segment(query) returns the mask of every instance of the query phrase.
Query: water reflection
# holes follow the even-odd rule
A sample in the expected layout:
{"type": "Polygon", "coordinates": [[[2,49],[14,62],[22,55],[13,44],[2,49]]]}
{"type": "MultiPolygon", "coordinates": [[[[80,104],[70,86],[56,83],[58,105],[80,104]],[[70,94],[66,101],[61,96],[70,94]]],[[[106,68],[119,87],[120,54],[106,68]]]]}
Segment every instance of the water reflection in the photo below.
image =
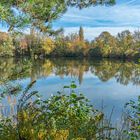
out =
{"type": "Polygon", "coordinates": [[[25,59],[20,60],[8,59],[1,59],[0,62],[0,82],[1,84],[7,81],[11,80],[22,79],[30,77],[31,81],[36,80],[43,77],[47,77],[51,75],[59,76],[62,78],[66,76],[70,76],[75,78],[79,80],[80,85],[83,81],[84,72],[85,73],[89,72],[95,76],[96,76],[103,82],[105,82],[113,78],[115,78],[116,82],[117,82],[124,85],[131,83],[134,85],[140,85],[140,64],[132,61],[131,62],[127,61],[105,60],[88,60],[84,59],[82,60],[76,59],[78,60],[66,59],[55,59],[37,60],[31,61],[33,60],[25,59]]]}
{"type": "MultiPolygon", "coordinates": [[[[64,58],[66,59],[53,59],[39,60],[21,59],[17,60],[13,59],[0,59],[0,83],[1,85],[9,81],[16,82],[20,82],[24,88],[32,81],[37,80],[34,90],[38,90],[44,98],[48,98],[52,93],[55,94],[56,92],[61,90],[64,85],[69,85],[71,80],[74,80],[78,84],[79,81],[78,91],[83,93],[91,102],[96,108],[101,109],[102,99],[104,102],[105,107],[104,112],[106,114],[110,114],[113,106],[115,106],[114,117],[113,119],[117,119],[121,116],[123,105],[131,99],[136,99],[140,92],[140,64],[137,62],[131,61],[101,60],[85,60],[87,59],[79,60],[81,59],[74,60],[64,58]]],[[[19,96],[15,97],[11,95],[7,95],[2,101],[0,106],[0,110],[1,110],[0,114],[5,114],[7,115],[14,112],[16,103],[18,97],[19,96]],[[7,107],[4,108],[5,104],[7,107]]],[[[1,86],[0,90],[3,87],[1,86]]]]}
{"type": "Polygon", "coordinates": [[[16,97],[10,95],[6,96],[5,101],[7,101],[6,105],[5,103],[0,103],[0,117],[1,115],[4,116],[9,116],[10,114],[10,116],[14,115],[16,111],[16,107],[17,101],[16,97]]]}

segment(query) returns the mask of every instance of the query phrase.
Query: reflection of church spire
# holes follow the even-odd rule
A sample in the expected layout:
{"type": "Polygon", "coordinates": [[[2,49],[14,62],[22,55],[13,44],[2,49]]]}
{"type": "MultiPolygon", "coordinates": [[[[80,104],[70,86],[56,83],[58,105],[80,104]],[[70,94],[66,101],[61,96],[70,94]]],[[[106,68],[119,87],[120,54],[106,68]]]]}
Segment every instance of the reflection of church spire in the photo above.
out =
{"type": "Polygon", "coordinates": [[[38,80],[37,79],[37,75],[35,70],[36,70],[32,65],[30,77],[31,77],[31,82],[38,80]]]}
{"type": "Polygon", "coordinates": [[[79,83],[81,86],[83,79],[83,75],[84,71],[83,73],[83,67],[80,67],[79,72],[78,81],[79,79],[79,83]]]}
{"type": "Polygon", "coordinates": [[[30,80],[31,84],[33,81],[37,81],[35,80],[37,79],[35,75],[31,74],[31,80],[30,78],[31,82],[30,80]]]}

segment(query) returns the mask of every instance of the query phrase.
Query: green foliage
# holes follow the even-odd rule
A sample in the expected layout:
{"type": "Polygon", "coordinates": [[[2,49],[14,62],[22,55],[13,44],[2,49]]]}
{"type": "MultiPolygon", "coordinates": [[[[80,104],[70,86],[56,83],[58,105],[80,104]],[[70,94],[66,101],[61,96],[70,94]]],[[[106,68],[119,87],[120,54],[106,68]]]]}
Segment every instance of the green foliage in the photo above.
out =
{"type": "Polygon", "coordinates": [[[106,32],[101,33],[91,44],[92,48],[91,46],[89,55],[97,57],[96,56],[96,55],[100,57],[115,58],[138,58],[140,56],[139,53],[139,45],[138,37],[139,31],[135,31],[135,33],[133,34],[129,31],[127,30],[120,33],[119,32],[117,37],[112,36],[110,33],[106,32]]]}
{"type": "Polygon", "coordinates": [[[137,102],[131,101],[126,104],[127,110],[129,110],[129,114],[127,114],[127,119],[125,119],[125,124],[128,120],[129,125],[126,128],[122,123],[123,128],[120,133],[117,128],[111,128],[110,122],[105,124],[104,114],[93,108],[83,94],[79,94],[75,92],[76,85],[74,81],[68,86],[63,87],[70,89],[70,92],[66,89],[67,93],[63,92],[58,92],[57,95],[51,95],[50,99],[42,100],[37,91],[31,91],[32,86],[35,84],[35,80],[28,85],[22,93],[21,97],[18,102],[17,107],[17,111],[14,116],[6,117],[7,116],[0,117],[0,139],[3,140],[25,140],[23,139],[30,140],[52,140],[63,139],[67,140],[80,139],[92,139],[103,140],[107,139],[114,140],[114,139],[118,140],[122,140],[126,139],[131,140],[135,140],[139,139],[140,135],[140,130],[139,126],[140,120],[140,110],[139,106],[140,99],[139,97],[137,102]]]}
{"type": "Polygon", "coordinates": [[[38,0],[27,1],[21,0],[22,1],[15,0],[17,1],[10,0],[7,4],[7,1],[3,0],[5,1],[0,2],[0,12],[2,13],[0,17],[0,19],[1,21],[6,23],[9,27],[9,29],[8,31],[16,30],[24,28],[30,25],[31,26],[33,26],[42,31],[47,32],[51,31],[51,22],[56,19],[63,14],[66,9],[66,7],[64,1],[65,0],[52,0],[54,1],[38,0]]]}
{"type": "Polygon", "coordinates": [[[66,36],[65,36],[62,31],[58,36],[52,37],[51,37],[46,34],[41,33],[36,30],[33,28],[31,29],[30,34],[24,34],[16,36],[10,34],[4,33],[0,33],[0,43],[1,41],[0,50],[0,56],[14,56],[19,57],[28,56],[34,58],[50,56],[51,57],[92,57],[109,58],[134,59],[132,58],[138,59],[140,56],[140,48],[139,50],[140,44],[139,31],[135,31],[134,34],[127,30],[120,33],[118,33],[117,37],[113,36],[108,32],[105,31],[103,32],[91,42],[84,40],[84,32],[82,28],[83,27],[80,27],[79,34],[75,33],[70,34],[66,36]]]}
{"type": "MultiPolygon", "coordinates": [[[[73,6],[80,9],[85,8],[90,6],[103,5],[113,5],[115,4],[115,0],[93,0],[95,1],[87,0],[88,1],[82,0],[73,0],[39,0],[28,0],[30,1],[22,0],[9,0],[7,3],[7,0],[2,0],[0,3],[0,22],[7,27],[8,27],[8,32],[15,33],[22,33],[25,28],[26,30],[28,26],[29,27],[35,29],[35,31],[39,31],[50,35],[55,35],[61,32],[62,30],[60,29],[56,31],[52,30],[52,22],[59,18],[65,13],[68,8],[69,7],[73,7],[73,6]]],[[[84,41],[84,35],[82,27],[81,26],[79,33],[79,41],[63,42],[58,43],[58,41],[55,42],[57,43],[51,43],[52,45],[46,43],[46,39],[42,41],[39,37],[30,35],[26,35],[19,40],[19,36],[17,40],[14,35],[13,37],[12,35],[13,41],[8,40],[6,41],[4,47],[0,46],[1,54],[5,56],[5,54],[10,56],[14,54],[11,52],[12,48],[11,42],[14,44],[15,50],[15,55],[17,56],[22,55],[20,56],[27,55],[32,57],[45,55],[62,56],[86,56],[89,49],[85,49],[86,44],[84,41]],[[45,53],[42,52],[45,50],[45,53]],[[56,47],[58,46],[59,48],[56,47]]]]}
{"type": "Polygon", "coordinates": [[[106,132],[107,131],[112,129],[105,125],[101,126],[103,117],[103,114],[95,109],[91,106],[86,98],[82,94],[78,95],[74,90],[76,86],[74,82],[70,85],[70,92],[68,96],[64,93],[60,92],[56,95],[52,95],[48,100],[42,100],[37,91],[30,91],[30,89],[34,83],[33,81],[23,92],[19,100],[17,108],[17,115],[9,118],[0,118],[0,139],[11,140],[24,140],[22,139],[31,140],[45,140],[51,139],[49,140],[54,140],[59,137],[62,139],[76,139],[80,138],[84,139],[90,139],[95,138],[99,139],[103,137],[107,137],[106,132]],[[32,102],[30,101],[32,97],[32,102]]]}
{"type": "Polygon", "coordinates": [[[101,5],[114,5],[115,4],[115,0],[92,0],[94,1],[89,0],[85,1],[86,0],[68,0],[66,1],[69,7],[70,6],[81,8],[80,9],[92,6],[101,5]]]}
{"type": "Polygon", "coordinates": [[[51,23],[65,13],[68,7],[70,6],[74,6],[80,8],[80,9],[83,8],[90,6],[97,5],[102,5],[106,4],[107,5],[111,5],[115,3],[115,0],[107,0],[93,1],[87,0],[89,1],[77,0],[76,1],[70,0],[32,0],[28,1],[22,0],[9,0],[7,3],[7,0],[2,0],[0,3],[0,13],[1,13],[0,17],[0,21],[5,23],[9,26],[9,30],[7,31],[18,30],[19,30],[28,26],[34,27],[38,29],[43,32],[47,32],[51,34],[53,33],[52,29],[51,28],[51,23]]]}
{"type": "Polygon", "coordinates": [[[130,129],[128,131],[128,135],[130,136],[131,140],[136,140],[140,138],[140,96],[139,96],[137,101],[135,102],[131,100],[130,102],[126,103],[126,108],[128,112],[128,118],[130,125],[130,129]]]}
{"type": "MultiPolygon", "coordinates": [[[[48,56],[69,57],[89,57],[118,58],[123,58],[121,59],[130,58],[139,58],[140,56],[140,52],[139,48],[140,44],[138,33],[139,35],[139,31],[135,31],[134,35],[132,33],[128,31],[124,31],[120,33],[119,33],[117,37],[112,36],[109,32],[103,32],[96,38],[91,42],[90,43],[84,40],[83,30],[84,29],[80,28],[79,34],[70,34],[66,36],[62,34],[54,38],[54,39],[47,36],[43,36],[39,35],[34,37],[36,38],[30,37],[32,38],[26,37],[28,38],[26,42],[27,46],[33,46],[31,47],[34,49],[27,50],[33,55],[35,51],[38,55],[48,56]],[[30,45],[29,44],[29,42],[33,42],[30,45]]],[[[24,50],[24,48],[21,50],[26,52],[26,47],[24,50]]]]}

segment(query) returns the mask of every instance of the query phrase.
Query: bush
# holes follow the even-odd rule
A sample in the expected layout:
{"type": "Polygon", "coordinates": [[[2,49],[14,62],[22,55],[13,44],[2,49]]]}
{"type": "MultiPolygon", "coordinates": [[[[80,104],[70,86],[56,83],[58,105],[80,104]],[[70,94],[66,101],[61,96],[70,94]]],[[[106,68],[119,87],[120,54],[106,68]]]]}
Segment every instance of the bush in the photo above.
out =
{"type": "Polygon", "coordinates": [[[128,118],[127,118],[129,122],[130,127],[128,131],[127,132],[130,138],[130,139],[134,140],[138,140],[140,137],[140,96],[139,96],[137,101],[136,102],[132,101],[131,101],[127,103],[126,104],[126,108],[128,111],[128,118]]]}
{"type": "Polygon", "coordinates": [[[30,89],[34,83],[32,83],[24,90],[17,107],[17,114],[11,118],[0,118],[0,139],[9,140],[48,140],[52,140],[57,138],[70,139],[74,139],[83,138],[88,139],[97,138],[101,138],[102,134],[106,135],[105,131],[109,129],[105,126],[101,127],[101,122],[103,118],[103,114],[92,107],[88,102],[88,101],[82,94],[78,95],[73,90],[77,87],[73,81],[70,86],[65,86],[64,89],[70,88],[69,96],[62,92],[58,92],[58,94],[54,96],[52,95],[48,100],[43,100],[38,96],[38,92],[34,91],[29,93],[30,89]],[[32,97],[32,103],[30,100],[32,97]]]}
{"type": "MultiPolygon", "coordinates": [[[[17,112],[14,116],[8,117],[0,117],[0,140],[57,140],[58,138],[68,140],[89,139],[106,140],[104,139],[117,140],[126,140],[124,139],[133,140],[138,140],[140,137],[140,115],[139,117],[140,111],[140,96],[137,102],[131,101],[126,104],[126,108],[130,111],[127,117],[124,121],[129,124],[126,128],[124,123],[122,123],[122,127],[121,132],[116,128],[112,128],[109,120],[104,120],[104,114],[95,109],[91,106],[86,98],[81,94],[78,95],[75,91],[76,86],[73,81],[70,86],[64,86],[64,91],[68,91],[66,95],[65,92],[58,92],[57,95],[52,95],[48,100],[42,100],[37,91],[30,91],[31,87],[33,86],[35,82],[31,82],[23,92],[17,106],[17,112]]],[[[7,92],[12,93],[8,90],[7,92]]]]}

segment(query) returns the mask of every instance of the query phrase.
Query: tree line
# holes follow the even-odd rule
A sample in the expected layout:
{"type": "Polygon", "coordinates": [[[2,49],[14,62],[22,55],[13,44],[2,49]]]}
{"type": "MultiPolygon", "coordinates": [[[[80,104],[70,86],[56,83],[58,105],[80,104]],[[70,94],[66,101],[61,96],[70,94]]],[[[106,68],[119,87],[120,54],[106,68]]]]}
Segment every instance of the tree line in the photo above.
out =
{"type": "Polygon", "coordinates": [[[84,31],[82,27],[80,27],[79,32],[80,33],[72,33],[68,35],[64,35],[63,31],[62,31],[56,36],[50,36],[46,34],[40,32],[32,28],[28,34],[18,34],[18,35],[8,33],[0,32],[0,56],[16,56],[20,57],[27,56],[35,58],[42,57],[40,58],[49,57],[95,57],[116,58],[139,58],[140,56],[140,31],[138,30],[133,33],[132,33],[128,30],[123,31],[116,36],[111,35],[109,32],[105,31],[103,32],[97,37],[91,41],[85,40],[84,35],[84,31]]]}
{"type": "Polygon", "coordinates": [[[76,34],[72,34],[69,36],[59,35],[62,29],[54,30],[52,28],[52,23],[59,18],[66,12],[69,7],[74,7],[80,9],[98,5],[103,6],[111,6],[115,4],[115,0],[93,0],[95,1],[87,0],[50,0],[32,0],[28,1],[24,0],[9,0],[7,4],[7,0],[0,1],[0,24],[6,26],[8,34],[0,32],[1,43],[0,47],[1,51],[0,56],[26,56],[24,55],[35,57],[40,57],[49,55],[50,56],[81,56],[86,54],[85,50],[90,42],[82,40],[84,39],[82,35],[83,32],[81,28],[81,36],[76,34]],[[23,34],[26,29],[31,29],[30,34],[23,34]],[[20,32],[22,35],[19,35],[20,32]],[[81,50],[83,50],[82,52],[81,54],[81,50]]]}

